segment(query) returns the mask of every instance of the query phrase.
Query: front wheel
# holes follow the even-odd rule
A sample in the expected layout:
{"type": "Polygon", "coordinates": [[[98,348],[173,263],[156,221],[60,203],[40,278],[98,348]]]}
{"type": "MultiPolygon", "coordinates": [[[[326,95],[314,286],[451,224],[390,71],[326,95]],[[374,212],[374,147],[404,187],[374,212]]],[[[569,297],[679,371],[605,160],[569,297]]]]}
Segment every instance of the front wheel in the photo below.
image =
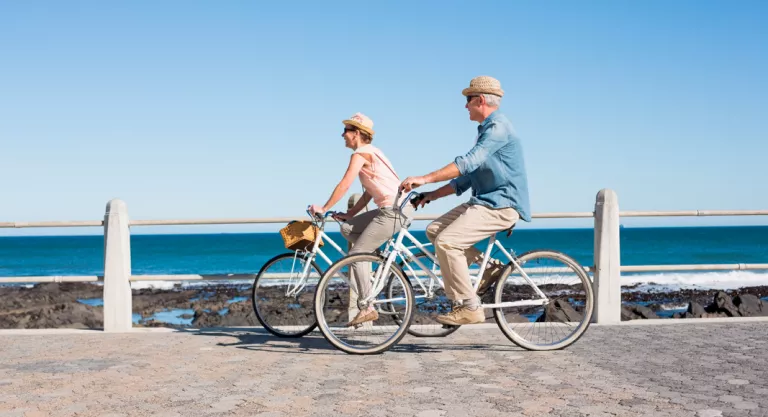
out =
{"type": "Polygon", "coordinates": [[[261,269],[254,282],[252,294],[252,301],[256,317],[265,329],[277,336],[287,338],[294,338],[301,337],[311,332],[317,326],[313,306],[313,296],[322,272],[316,263],[307,259],[305,254],[297,252],[278,255],[267,262],[261,269]]]}
{"type": "MultiPolygon", "coordinates": [[[[438,315],[445,314],[451,311],[452,303],[447,297],[444,289],[439,282],[424,272],[416,261],[417,260],[435,275],[440,276],[439,265],[422,251],[410,258],[400,262],[400,267],[409,279],[412,285],[415,302],[413,319],[407,333],[417,337],[445,337],[456,331],[460,326],[443,325],[435,320],[438,315]]],[[[397,281],[393,275],[385,288],[390,293],[394,294],[397,290],[397,281]]],[[[393,319],[398,320],[396,314],[393,319]]]]}
{"type": "Polygon", "coordinates": [[[548,250],[535,250],[520,255],[516,261],[520,268],[509,265],[497,281],[494,296],[494,315],[497,323],[504,334],[515,344],[525,349],[539,351],[562,349],[574,343],[582,336],[589,326],[594,308],[594,299],[591,279],[582,266],[572,258],[560,252],[548,250]]]}
{"type": "Polygon", "coordinates": [[[315,294],[314,306],[319,328],[325,337],[334,347],[351,354],[375,354],[382,353],[398,343],[406,334],[413,315],[414,297],[410,283],[401,269],[394,263],[383,273],[382,282],[387,283],[392,280],[392,285],[383,287],[372,299],[372,304],[378,315],[376,319],[357,326],[347,326],[357,313],[357,296],[355,290],[349,283],[352,267],[358,265],[358,270],[368,271],[368,279],[384,268],[386,260],[380,256],[372,254],[354,254],[343,258],[335,263],[323,274],[315,294]]]}

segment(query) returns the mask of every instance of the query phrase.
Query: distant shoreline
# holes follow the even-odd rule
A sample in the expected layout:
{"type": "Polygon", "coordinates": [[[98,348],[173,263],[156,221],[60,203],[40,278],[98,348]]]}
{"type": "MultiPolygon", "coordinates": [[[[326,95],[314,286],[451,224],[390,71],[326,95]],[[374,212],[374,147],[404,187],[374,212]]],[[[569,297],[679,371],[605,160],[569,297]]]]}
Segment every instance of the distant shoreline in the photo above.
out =
{"type": "MultiPolygon", "coordinates": [[[[622,230],[655,230],[659,229],[666,230],[683,229],[687,230],[694,229],[733,229],[756,228],[763,228],[768,229],[768,225],[708,225],[704,226],[688,225],[664,226],[628,226],[622,224],[622,230]]],[[[179,236],[228,235],[271,235],[279,232],[279,228],[274,231],[252,232],[217,232],[203,233],[199,232],[161,233],[142,233],[132,232],[130,236],[179,236]]],[[[540,228],[526,227],[522,224],[515,229],[515,233],[522,232],[574,231],[593,230],[593,227],[552,227],[540,228]]],[[[93,233],[91,234],[56,234],[4,235],[0,235],[0,239],[7,238],[46,237],[101,237],[104,233],[93,233]]],[[[413,228],[408,229],[413,232],[425,232],[425,229],[413,228]]],[[[335,231],[328,231],[327,233],[332,235],[341,233],[335,231]]],[[[94,230],[100,230],[97,226],[94,230]]]]}
{"type": "MultiPolygon", "coordinates": [[[[250,285],[230,285],[216,283],[208,286],[174,288],[170,289],[134,289],[132,299],[134,317],[141,317],[141,322],[134,325],[141,327],[178,327],[259,326],[252,309],[250,285]],[[183,314],[188,323],[180,325],[162,321],[161,317],[173,316],[183,314]]],[[[0,286],[0,329],[49,328],[101,328],[103,324],[103,307],[97,303],[92,304],[85,301],[100,299],[103,291],[101,286],[88,283],[71,283],[57,284],[37,284],[33,288],[0,286]]],[[[702,318],[768,316],[768,286],[753,286],[730,291],[710,290],[681,290],[665,292],[637,291],[631,287],[622,293],[622,320],[685,318],[702,318]]]]}

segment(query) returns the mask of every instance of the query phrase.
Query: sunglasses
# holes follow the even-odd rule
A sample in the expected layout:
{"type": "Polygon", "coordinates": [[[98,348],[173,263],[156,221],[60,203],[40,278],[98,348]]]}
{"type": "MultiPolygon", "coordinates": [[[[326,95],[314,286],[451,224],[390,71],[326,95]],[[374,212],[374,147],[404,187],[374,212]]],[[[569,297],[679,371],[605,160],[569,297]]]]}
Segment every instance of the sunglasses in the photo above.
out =
{"type": "Polygon", "coordinates": [[[343,132],[345,133],[348,132],[353,132],[357,130],[356,128],[352,127],[345,127],[343,132]]]}
{"type": "Polygon", "coordinates": [[[470,95],[466,97],[467,103],[469,103],[473,98],[478,97],[477,95],[470,95]]]}

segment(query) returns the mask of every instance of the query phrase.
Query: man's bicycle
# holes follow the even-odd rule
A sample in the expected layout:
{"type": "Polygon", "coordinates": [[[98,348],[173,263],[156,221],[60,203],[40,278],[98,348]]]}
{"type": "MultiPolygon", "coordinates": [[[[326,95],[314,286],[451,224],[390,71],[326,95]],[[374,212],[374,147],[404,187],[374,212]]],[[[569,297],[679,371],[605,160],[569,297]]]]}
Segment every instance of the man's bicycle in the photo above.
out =
{"type": "MultiPolygon", "coordinates": [[[[439,275],[438,260],[407,231],[411,221],[403,216],[403,227],[396,237],[392,238],[382,253],[348,255],[331,265],[319,281],[315,295],[315,314],[320,330],[329,342],[342,351],[353,354],[369,354],[382,353],[398,343],[410,329],[423,333],[439,325],[443,332],[456,329],[428,319],[448,311],[451,303],[436,291],[445,287],[439,275]],[[358,262],[369,263],[373,282],[373,289],[368,301],[379,309],[380,317],[369,326],[357,328],[347,328],[340,312],[343,308],[340,295],[346,291],[345,277],[353,264],[358,262]],[[435,308],[419,308],[413,287],[418,287],[423,294],[422,300],[435,308]],[[407,238],[419,250],[416,255],[402,243],[407,238]],[[417,313],[428,318],[412,325],[413,318],[417,313]]],[[[489,310],[503,334],[518,346],[530,350],[553,350],[565,348],[578,340],[588,328],[594,308],[594,299],[591,280],[583,267],[568,255],[552,250],[535,250],[516,256],[505,249],[493,234],[489,239],[479,271],[472,281],[476,291],[488,264],[492,250],[496,249],[507,258],[508,263],[494,284],[490,301],[485,300],[481,307],[489,310]]],[[[411,193],[400,208],[410,201],[411,193]]]]}

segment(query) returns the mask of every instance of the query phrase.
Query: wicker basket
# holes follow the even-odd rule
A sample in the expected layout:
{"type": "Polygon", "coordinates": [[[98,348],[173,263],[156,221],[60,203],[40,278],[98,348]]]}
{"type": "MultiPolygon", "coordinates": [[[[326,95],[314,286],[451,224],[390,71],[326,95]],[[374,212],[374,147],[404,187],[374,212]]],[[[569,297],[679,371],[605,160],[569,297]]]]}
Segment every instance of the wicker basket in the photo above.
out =
{"type": "MultiPolygon", "coordinates": [[[[290,223],[279,231],[283,239],[285,247],[290,250],[311,250],[313,244],[319,232],[319,228],[310,221],[296,221],[290,223]]],[[[323,242],[321,239],[318,247],[323,247],[323,242]]]]}

